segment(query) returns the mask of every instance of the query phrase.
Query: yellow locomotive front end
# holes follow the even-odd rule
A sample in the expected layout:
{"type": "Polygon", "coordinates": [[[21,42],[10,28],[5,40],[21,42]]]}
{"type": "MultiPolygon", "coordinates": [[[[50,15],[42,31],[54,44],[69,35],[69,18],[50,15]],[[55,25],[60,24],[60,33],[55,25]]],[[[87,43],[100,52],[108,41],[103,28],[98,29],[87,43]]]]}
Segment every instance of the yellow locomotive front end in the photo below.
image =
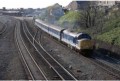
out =
{"type": "Polygon", "coordinates": [[[78,40],[77,46],[80,52],[81,53],[85,55],[89,55],[92,54],[92,53],[94,49],[94,44],[92,40],[88,39],[80,39],[82,40],[78,40]]]}

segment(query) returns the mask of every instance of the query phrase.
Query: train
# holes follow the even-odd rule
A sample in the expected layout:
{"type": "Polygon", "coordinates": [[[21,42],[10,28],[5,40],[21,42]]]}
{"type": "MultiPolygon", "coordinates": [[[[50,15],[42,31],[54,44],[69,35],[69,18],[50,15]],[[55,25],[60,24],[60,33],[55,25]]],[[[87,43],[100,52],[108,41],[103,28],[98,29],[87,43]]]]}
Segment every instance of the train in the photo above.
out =
{"type": "Polygon", "coordinates": [[[55,26],[51,24],[46,23],[43,21],[39,19],[35,19],[35,25],[45,32],[52,36],[60,41],[65,44],[72,49],[74,49],[76,51],[85,55],[88,55],[93,52],[94,48],[94,44],[92,40],[91,36],[86,33],[81,32],[79,33],[69,31],[69,29],[67,29],[57,26],[55,26]]]}

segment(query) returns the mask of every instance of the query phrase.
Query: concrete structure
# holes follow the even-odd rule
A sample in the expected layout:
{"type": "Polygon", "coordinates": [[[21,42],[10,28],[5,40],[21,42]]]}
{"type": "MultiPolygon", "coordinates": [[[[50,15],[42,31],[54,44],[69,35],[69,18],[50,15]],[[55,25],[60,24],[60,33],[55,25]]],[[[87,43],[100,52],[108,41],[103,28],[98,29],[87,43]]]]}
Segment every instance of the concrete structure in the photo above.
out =
{"type": "Polygon", "coordinates": [[[6,15],[13,16],[22,16],[23,13],[19,11],[2,11],[2,15],[6,15]]]}
{"type": "Polygon", "coordinates": [[[108,0],[104,1],[98,1],[96,2],[97,6],[109,7],[109,8],[115,5],[117,3],[115,1],[111,1],[108,0]]]}

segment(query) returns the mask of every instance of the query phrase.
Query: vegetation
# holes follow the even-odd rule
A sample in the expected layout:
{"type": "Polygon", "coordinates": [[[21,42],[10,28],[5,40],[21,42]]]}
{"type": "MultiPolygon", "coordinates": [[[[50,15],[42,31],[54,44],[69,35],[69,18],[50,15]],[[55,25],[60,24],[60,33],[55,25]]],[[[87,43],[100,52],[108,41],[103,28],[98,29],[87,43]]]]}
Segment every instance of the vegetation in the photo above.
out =
{"type": "Polygon", "coordinates": [[[65,26],[65,24],[66,22],[68,27],[69,25],[70,28],[70,25],[67,24],[71,24],[70,23],[74,24],[72,23],[76,24],[76,22],[80,23],[78,24],[76,25],[78,26],[74,25],[74,27],[73,27],[75,31],[80,32],[85,32],[91,35],[94,39],[98,39],[103,41],[108,42],[113,45],[120,45],[120,18],[119,13],[120,15],[120,9],[116,10],[115,11],[113,7],[113,10],[112,8],[110,9],[106,12],[100,10],[94,7],[89,7],[87,8],[82,11],[70,11],[65,14],[65,15],[60,18],[59,23],[63,25],[62,26],[66,27],[65,26]]]}
{"type": "Polygon", "coordinates": [[[96,25],[103,16],[104,15],[102,11],[100,11],[97,7],[93,6],[89,6],[87,7],[83,10],[81,12],[81,17],[80,22],[82,27],[86,28],[90,28],[96,26],[96,25]]]}
{"type": "Polygon", "coordinates": [[[72,23],[80,20],[80,12],[78,11],[71,11],[67,12],[64,16],[62,16],[59,21],[61,23],[67,22],[65,21],[72,23]]]}
{"type": "MultiPolygon", "coordinates": [[[[120,45],[120,18],[119,13],[120,15],[120,8],[116,9],[116,7],[115,6],[111,8],[105,9],[106,8],[102,9],[103,8],[99,9],[98,7],[93,6],[89,6],[79,11],[65,11],[65,14],[58,19],[57,21],[57,25],[61,26],[62,27],[71,29],[73,31],[80,32],[84,32],[89,34],[93,37],[92,38],[100,40],[111,43],[113,45],[120,45]]],[[[46,15],[43,13],[45,15],[41,16],[41,19],[45,19],[46,15]]],[[[48,9],[51,8],[50,6],[48,9]]]]}
{"type": "Polygon", "coordinates": [[[120,27],[116,27],[118,28],[114,28],[114,29],[109,31],[97,36],[97,39],[107,42],[111,43],[113,45],[120,45],[120,27]]]}
{"type": "Polygon", "coordinates": [[[111,14],[108,19],[108,21],[107,19],[103,26],[103,28],[100,35],[96,35],[98,36],[96,38],[103,41],[111,43],[113,45],[120,45],[120,16],[119,15],[120,13],[119,9],[118,11],[112,12],[111,13],[111,14]]]}
{"type": "Polygon", "coordinates": [[[71,28],[69,27],[73,28],[77,26],[80,22],[80,19],[81,15],[79,11],[70,11],[68,12],[63,16],[59,19],[58,24],[64,27],[71,28]]]}

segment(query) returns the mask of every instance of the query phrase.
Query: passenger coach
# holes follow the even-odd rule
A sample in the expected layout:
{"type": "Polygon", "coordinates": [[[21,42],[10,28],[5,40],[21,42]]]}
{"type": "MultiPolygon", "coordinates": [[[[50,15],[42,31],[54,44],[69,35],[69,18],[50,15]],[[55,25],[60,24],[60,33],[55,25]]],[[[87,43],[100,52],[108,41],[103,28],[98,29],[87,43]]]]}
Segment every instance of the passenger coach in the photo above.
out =
{"type": "Polygon", "coordinates": [[[36,19],[35,22],[36,25],[44,31],[48,33],[58,39],[61,40],[61,35],[64,29],[65,31],[65,29],[60,27],[49,24],[45,24],[43,21],[36,19]]]}

